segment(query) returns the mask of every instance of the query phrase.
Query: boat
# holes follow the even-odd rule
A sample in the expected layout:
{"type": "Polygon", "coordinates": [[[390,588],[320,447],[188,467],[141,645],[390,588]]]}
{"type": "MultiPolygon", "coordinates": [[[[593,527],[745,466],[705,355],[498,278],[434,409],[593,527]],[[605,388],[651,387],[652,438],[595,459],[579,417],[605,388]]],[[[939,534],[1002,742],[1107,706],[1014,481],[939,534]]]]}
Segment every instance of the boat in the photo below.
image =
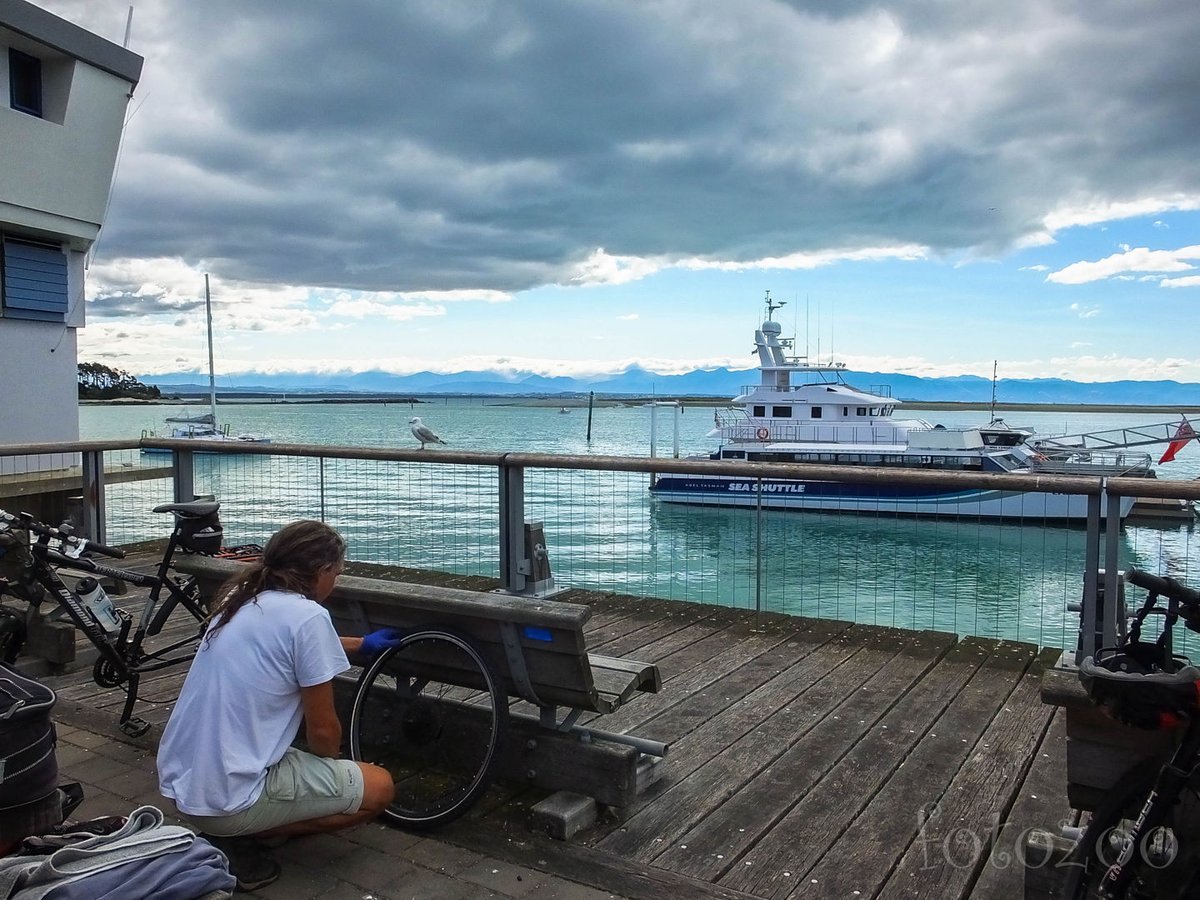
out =
{"type": "MultiPolygon", "coordinates": [[[[169,434],[164,436],[173,439],[224,442],[243,444],[267,444],[271,442],[270,437],[251,433],[233,434],[227,422],[224,426],[218,424],[216,413],[216,396],[213,348],[211,301],[208,274],[205,278],[205,308],[206,312],[209,378],[209,413],[195,415],[181,415],[166,417],[165,422],[171,426],[169,434]]],[[[168,449],[142,447],[142,454],[169,454],[174,452],[168,449]]],[[[160,435],[145,430],[141,436],[153,438],[160,435]]]]}
{"type": "MultiPolygon", "coordinates": [[[[1003,489],[943,487],[873,480],[855,483],[795,478],[757,480],[744,474],[656,474],[649,491],[663,503],[766,508],[1067,523],[1087,520],[1087,496],[1032,491],[1029,484],[1041,474],[1155,477],[1149,454],[1109,445],[1105,450],[1083,450],[1087,441],[1038,439],[1031,429],[1012,427],[994,417],[985,425],[952,429],[917,418],[899,418],[894,413],[904,405],[885,385],[862,390],[845,381],[845,365],[831,360],[823,363],[788,355],[795,341],[781,337],[781,326],[772,316],[784,303],[773,302],[767,292],[766,319],[754,334],[761,382],[743,389],[729,410],[717,410],[709,436],[720,440],[715,452],[691,459],[818,464],[824,466],[885,468],[911,472],[963,472],[1001,475],[1006,485],[1003,489]]],[[[1123,520],[1135,502],[1131,496],[1118,501],[1123,520]]]]}
{"type": "Polygon", "coordinates": [[[571,410],[562,405],[558,410],[559,414],[569,414],[571,410]]]}

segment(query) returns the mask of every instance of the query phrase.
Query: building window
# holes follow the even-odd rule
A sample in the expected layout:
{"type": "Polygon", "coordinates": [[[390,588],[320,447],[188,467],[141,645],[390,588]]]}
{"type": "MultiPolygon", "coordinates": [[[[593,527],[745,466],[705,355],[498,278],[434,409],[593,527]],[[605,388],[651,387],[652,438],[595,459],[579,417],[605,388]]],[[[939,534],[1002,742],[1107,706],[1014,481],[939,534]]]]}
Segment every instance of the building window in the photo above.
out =
{"type": "Polygon", "coordinates": [[[67,258],[60,247],[7,239],[1,243],[3,280],[1,293],[4,318],[57,322],[64,322],[68,311],[67,258]]]}
{"type": "Polygon", "coordinates": [[[790,418],[792,415],[792,407],[788,406],[774,406],[772,409],[772,416],[778,418],[790,418]]]}
{"type": "Polygon", "coordinates": [[[811,410],[811,418],[822,418],[822,407],[818,406],[813,406],[811,410]]]}
{"type": "Polygon", "coordinates": [[[39,117],[43,116],[42,79],[42,60],[9,47],[9,64],[10,104],[13,109],[39,117]]]}

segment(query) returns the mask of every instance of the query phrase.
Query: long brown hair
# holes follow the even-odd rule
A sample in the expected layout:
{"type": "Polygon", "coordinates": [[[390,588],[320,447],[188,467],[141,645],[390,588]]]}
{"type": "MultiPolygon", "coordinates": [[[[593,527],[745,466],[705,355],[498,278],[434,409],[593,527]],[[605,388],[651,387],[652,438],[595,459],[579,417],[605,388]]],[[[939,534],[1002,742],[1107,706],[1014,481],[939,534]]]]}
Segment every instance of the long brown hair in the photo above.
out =
{"type": "Polygon", "coordinates": [[[206,640],[225,624],[245,605],[265,590],[280,590],[311,596],[318,573],[326,567],[340,565],[344,559],[346,542],[334,529],[319,521],[303,520],[288,524],[269,539],[261,558],[233,576],[218,591],[211,624],[207,632],[206,640]]]}

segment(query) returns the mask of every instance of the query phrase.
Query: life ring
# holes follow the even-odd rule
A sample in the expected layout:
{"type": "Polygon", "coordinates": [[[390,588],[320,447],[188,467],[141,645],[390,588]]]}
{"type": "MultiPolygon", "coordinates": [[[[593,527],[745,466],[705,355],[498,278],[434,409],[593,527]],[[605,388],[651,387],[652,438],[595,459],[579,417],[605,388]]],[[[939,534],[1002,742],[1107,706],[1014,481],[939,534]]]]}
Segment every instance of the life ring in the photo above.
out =
{"type": "Polygon", "coordinates": [[[769,430],[765,427],[759,427],[756,432],[756,437],[760,440],[764,441],[767,440],[770,434],[769,430]]]}

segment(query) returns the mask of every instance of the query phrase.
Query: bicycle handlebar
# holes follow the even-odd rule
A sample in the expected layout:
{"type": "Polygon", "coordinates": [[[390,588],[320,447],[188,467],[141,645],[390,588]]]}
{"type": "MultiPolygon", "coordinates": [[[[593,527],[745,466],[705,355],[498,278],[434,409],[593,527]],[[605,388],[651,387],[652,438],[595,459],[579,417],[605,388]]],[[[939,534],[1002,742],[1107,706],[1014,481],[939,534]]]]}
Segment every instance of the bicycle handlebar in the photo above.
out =
{"type": "Polygon", "coordinates": [[[1190,606],[1200,606],[1200,592],[1187,587],[1171,577],[1161,577],[1138,569],[1129,569],[1126,576],[1129,582],[1148,591],[1164,596],[1190,606]]]}
{"type": "Polygon", "coordinates": [[[114,558],[123,558],[127,555],[122,549],[112,547],[67,533],[40,522],[27,513],[22,513],[16,516],[0,509],[0,521],[19,528],[25,529],[41,536],[61,541],[63,545],[76,548],[73,552],[77,555],[87,551],[93,551],[114,558]]]}

